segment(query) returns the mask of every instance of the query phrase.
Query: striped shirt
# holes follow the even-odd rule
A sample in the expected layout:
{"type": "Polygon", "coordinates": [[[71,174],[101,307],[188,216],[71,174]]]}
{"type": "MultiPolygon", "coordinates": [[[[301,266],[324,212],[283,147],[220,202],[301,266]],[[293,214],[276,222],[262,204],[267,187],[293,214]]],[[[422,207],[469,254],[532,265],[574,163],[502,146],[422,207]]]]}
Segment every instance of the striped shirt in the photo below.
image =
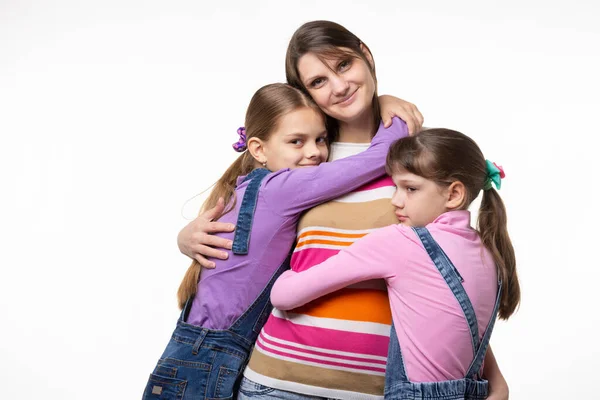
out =
{"type": "MultiPolygon", "coordinates": [[[[384,280],[376,280],[359,283],[322,297],[299,308],[285,312],[275,309],[261,332],[244,375],[249,379],[260,384],[282,390],[321,397],[347,399],[382,399],[391,319],[391,313],[384,280]]],[[[365,235],[379,228],[398,223],[390,200],[396,188],[389,177],[383,176],[338,199],[320,205],[310,210],[301,218],[298,226],[297,241],[291,263],[292,271],[303,271],[322,262],[365,235]]],[[[338,159],[365,150],[369,144],[333,143],[332,148],[332,159],[338,159]]]]}

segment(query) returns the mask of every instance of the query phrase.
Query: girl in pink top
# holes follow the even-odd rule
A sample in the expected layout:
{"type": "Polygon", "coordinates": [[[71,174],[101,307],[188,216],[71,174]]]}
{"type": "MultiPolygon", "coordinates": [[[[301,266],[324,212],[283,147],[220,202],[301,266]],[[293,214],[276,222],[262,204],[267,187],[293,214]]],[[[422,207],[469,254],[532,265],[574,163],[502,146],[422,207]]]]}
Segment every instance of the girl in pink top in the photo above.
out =
{"type": "Polygon", "coordinates": [[[488,395],[487,381],[480,378],[481,365],[497,313],[501,319],[508,319],[519,303],[520,295],[514,251],[507,231],[505,207],[493,184],[499,189],[503,171],[483,157],[481,150],[473,140],[458,132],[445,129],[430,129],[411,137],[398,140],[389,150],[386,169],[397,188],[392,200],[400,224],[379,229],[320,264],[302,272],[286,271],[276,282],[271,293],[271,301],[276,308],[283,310],[293,309],[326,294],[365,280],[384,278],[387,283],[394,324],[386,377],[386,398],[400,398],[417,393],[429,399],[483,399],[488,395]],[[483,193],[477,229],[470,227],[469,206],[483,188],[483,193]]]}

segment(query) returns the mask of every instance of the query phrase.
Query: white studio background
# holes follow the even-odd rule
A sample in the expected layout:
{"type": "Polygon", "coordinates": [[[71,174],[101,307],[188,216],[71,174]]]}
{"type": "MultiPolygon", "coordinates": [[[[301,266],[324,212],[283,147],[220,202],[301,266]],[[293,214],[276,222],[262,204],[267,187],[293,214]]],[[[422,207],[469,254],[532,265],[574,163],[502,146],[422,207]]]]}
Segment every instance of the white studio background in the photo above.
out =
{"type": "Polygon", "coordinates": [[[510,321],[498,323],[491,343],[511,389],[511,399],[597,398],[598,345],[600,263],[596,255],[598,193],[596,152],[600,57],[600,5],[591,1],[296,1],[219,2],[135,0],[76,1],[0,0],[0,361],[0,399],[140,399],[146,381],[169,338],[178,315],[174,294],[189,262],[175,246],[178,231],[195,215],[200,200],[185,201],[209,186],[237,156],[231,148],[252,93],[264,84],[284,80],[284,54],[293,31],[308,20],[329,19],[344,25],[370,46],[376,60],[380,93],[393,94],[416,103],[425,116],[427,126],[455,128],[475,138],[489,158],[502,164],[508,173],[501,192],[508,208],[522,286],[522,308],[510,321]]]}

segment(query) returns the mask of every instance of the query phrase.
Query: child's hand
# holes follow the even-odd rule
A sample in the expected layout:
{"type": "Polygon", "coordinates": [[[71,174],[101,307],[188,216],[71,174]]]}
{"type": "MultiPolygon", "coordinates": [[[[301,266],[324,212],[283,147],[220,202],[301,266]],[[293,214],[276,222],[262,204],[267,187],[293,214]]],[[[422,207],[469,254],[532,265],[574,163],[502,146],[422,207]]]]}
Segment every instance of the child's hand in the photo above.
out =
{"type": "Polygon", "coordinates": [[[407,123],[410,136],[417,133],[421,130],[424,120],[423,116],[415,105],[411,103],[389,95],[383,95],[379,97],[381,116],[385,128],[388,128],[392,123],[392,119],[395,115],[407,123]]]}

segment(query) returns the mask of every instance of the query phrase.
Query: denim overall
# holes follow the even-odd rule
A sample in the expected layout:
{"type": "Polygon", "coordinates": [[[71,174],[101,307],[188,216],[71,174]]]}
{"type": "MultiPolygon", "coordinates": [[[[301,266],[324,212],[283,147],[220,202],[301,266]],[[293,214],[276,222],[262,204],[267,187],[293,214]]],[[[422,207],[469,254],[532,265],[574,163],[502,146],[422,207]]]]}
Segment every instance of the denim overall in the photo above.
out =
{"type": "MultiPolygon", "coordinates": [[[[143,399],[159,399],[163,400],[180,399],[184,400],[199,399],[232,399],[251,350],[261,329],[266,321],[272,309],[270,301],[270,291],[275,281],[284,270],[289,268],[289,257],[274,274],[267,285],[253,303],[227,330],[213,330],[185,323],[191,307],[192,299],[188,300],[177,323],[176,328],[167,347],[150,377],[144,392],[143,399]]],[[[252,224],[260,185],[265,176],[269,174],[269,170],[261,168],[251,172],[243,181],[250,180],[242,201],[232,248],[233,254],[247,254],[252,224]]]]}
{"type": "Polygon", "coordinates": [[[499,281],[497,296],[491,319],[480,342],[479,339],[477,319],[471,302],[462,285],[463,279],[442,249],[432,237],[426,228],[412,228],[420,239],[424,247],[461,306],[470,328],[474,357],[464,379],[437,382],[415,383],[408,381],[400,347],[395,329],[393,325],[391,330],[385,381],[385,399],[399,399],[403,400],[432,399],[454,400],[463,399],[474,400],[485,399],[488,394],[488,382],[479,375],[483,361],[496,318],[501,292],[501,285],[499,281]]]}

